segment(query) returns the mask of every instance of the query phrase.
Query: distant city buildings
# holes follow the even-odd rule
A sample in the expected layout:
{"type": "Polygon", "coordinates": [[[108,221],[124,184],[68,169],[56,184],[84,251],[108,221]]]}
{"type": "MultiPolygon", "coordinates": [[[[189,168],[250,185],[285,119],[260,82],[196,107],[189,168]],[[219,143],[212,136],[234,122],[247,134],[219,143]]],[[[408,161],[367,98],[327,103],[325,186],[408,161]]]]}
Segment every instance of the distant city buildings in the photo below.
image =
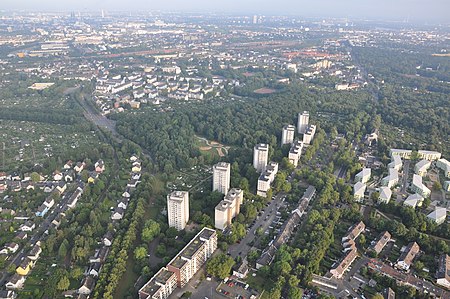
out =
{"type": "Polygon", "coordinates": [[[290,144],[292,144],[294,141],[295,127],[292,125],[285,125],[282,130],[282,134],[281,145],[290,144]]]}
{"type": "Polygon", "coordinates": [[[223,230],[230,225],[232,220],[235,216],[239,214],[240,210],[240,206],[242,205],[243,201],[243,191],[240,189],[234,188],[229,191],[225,197],[215,208],[215,227],[218,229],[223,230]]]}
{"type": "Polygon", "coordinates": [[[189,193],[186,191],[175,191],[167,195],[167,203],[168,221],[169,227],[173,227],[179,230],[183,230],[189,220],[189,193]]]}
{"type": "Polygon", "coordinates": [[[217,191],[226,195],[230,187],[230,164],[225,162],[219,162],[213,166],[213,186],[212,190],[217,191]]]}
{"type": "Polygon", "coordinates": [[[260,143],[262,144],[258,144],[254,147],[253,158],[253,166],[256,170],[258,172],[263,172],[268,162],[269,150],[269,146],[268,144],[264,144],[260,143]]]}

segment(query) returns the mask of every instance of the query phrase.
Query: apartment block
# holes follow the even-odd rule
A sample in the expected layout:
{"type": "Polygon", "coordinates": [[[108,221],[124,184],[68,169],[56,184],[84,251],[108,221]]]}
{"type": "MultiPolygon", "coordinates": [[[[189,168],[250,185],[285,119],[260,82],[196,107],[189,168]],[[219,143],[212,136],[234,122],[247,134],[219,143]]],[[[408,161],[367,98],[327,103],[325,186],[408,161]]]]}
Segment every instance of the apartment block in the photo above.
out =
{"type": "Polygon", "coordinates": [[[309,122],[309,113],[308,111],[304,111],[304,112],[298,114],[298,126],[297,124],[298,133],[303,134],[307,131],[307,129],[309,122]]]}
{"type": "Polygon", "coordinates": [[[394,156],[398,156],[404,159],[410,159],[412,154],[412,150],[398,149],[390,149],[390,153],[391,159],[394,156]]]}
{"type": "Polygon", "coordinates": [[[364,184],[368,182],[371,176],[371,169],[369,168],[363,168],[360,172],[355,175],[355,181],[358,182],[364,183],[364,184]]]}
{"type": "Polygon", "coordinates": [[[215,227],[218,229],[223,230],[231,224],[233,218],[240,213],[240,207],[243,202],[243,191],[240,189],[234,188],[229,191],[225,197],[215,208],[215,227]]]}
{"type": "Polygon", "coordinates": [[[414,170],[415,169],[415,174],[422,176],[422,177],[425,176],[428,170],[431,166],[431,162],[428,160],[424,159],[416,163],[414,170]]]}
{"type": "Polygon", "coordinates": [[[173,293],[176,288],[185,286],[189,281],[211,256],[217,247],[217,234],[215,230],[205,227],[171,260],[167,266],[159,270],[139,291],[139,299],[166,299],[173,293]]]}
{"type": "Polygon", "coordinates": [[[213,166],[213,186],[212,190],[217,191],[226,195],[230,187],[230,164],[225,162],[219,162],[213,166]]]}
{"type": "Polygon", "coordinates": [[[395,265],[395,267],[408,271],[414,259],[418,254],[420,252],[420,248],[418,244],[416,242],[412,242],[408,244],[408,245],[401,254],[395,265]]]}
{"type": "Polygon", "coordinates": [[[186,191],[175,191],[167,196],[167,203],[168,221],[169,227],[173,227],[179,230],[183,230],[189,220],[189,193],[186,191]]]}
{"type": "Polygon", "coordinates": [[[436,166],[437,167],[444,171],[445,176],[448,178],[450,177],[450,161],[442,158],[438,160],[437,159],[436,166]]]}
{"type": "Polygon", "coordinates": [[[267,144],[257,144],[254,148],[253,162],[253,166],[256,170],[258,172],[263,172],[268,162],[269,152],[269,145],[267,144]]]}
{"type": "Polygon", "coordinates": [[[309,125],[306,130],[306,131],[303,135],[303,143],[309,145],[312,141],[314,137],[316,130],[316,126],[314,125],[309,125]]]}
{"type": "Polygon", "coordinates": [[[294,140],[295,128],[295,126],[291,125],[287,125],[283,127],[282,132],[281,145],[290,144],[292,144],[294,140]]]}
{"type": "Polygon", "coordinates": [[[303,147],[303,142],[299,141],[296,141],[292,146],[288,154],[288,158],[290,163],[294,165],[294,167],[297,167],[301,156],[301,154],[303,147]]]}
{"type": "Polygon", "coordinates": [[[440,152],[424,150],[419,150],[418,153],[419,158],[424,159],[429,161],[433,161],[438,160],[441,158],[441,154],[440,152]]]}
{"type": "Polygon", "coordinates": [[[403,165],[401,158],[399,155],[395,155],[391,156],[391,161],[388,165],[388,168],[393,168],[397,170],[398,171],[400,171],[403,165]]]}
{"type": "Polygon", "coordinates": [[[389,175],[383,178],[381,182],[382,186],[386,186],[390,188],[392,188],[397,184],[399,179],[398,175],[398,171],[394,168],[389,168],[389,175]]]}
{"type": "Polygon", "coordinates": [[[265,197],[267,196],[267,192],[270,188],[272,182],[273,182],[278,171],[278,163],[274,162],[270,162],[267,166],[265,171],[262,173],[258,179],[257,188],[257,195],[265,197]]]}
{"type": "Polygon", "coordinates": [[[182,250],[182,251],[169,262],[167,269],[172,272],[175,273],[178,287],[184,287],[195,274],[205,263],[211,256],[217,247],[217,235],[216,231],[208,228],[203,228],[203,230],[196,235],[182,250]]]}
{"type": "Polygon", "coordinates": [[[412,191],[417,193],[422,196],[426,198],[427,197],[431,194],[431,190],[426,186],[424,185],[422,181],[422,177],[416,174],[414,174],[413,177],[413,179],[411,187],[412,191]]]}

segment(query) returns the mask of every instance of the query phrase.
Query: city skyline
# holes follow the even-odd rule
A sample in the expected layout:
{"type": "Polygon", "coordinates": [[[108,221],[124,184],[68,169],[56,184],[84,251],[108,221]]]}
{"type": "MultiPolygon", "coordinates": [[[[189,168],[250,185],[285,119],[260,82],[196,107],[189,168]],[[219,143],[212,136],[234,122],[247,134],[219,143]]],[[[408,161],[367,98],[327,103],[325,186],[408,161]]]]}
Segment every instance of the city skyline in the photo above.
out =
{"type": "Polygon", "coordinates": [[[203,0],[196,0],[187,2],[178,0],[159,3],[136,0],[125,2],[114,0],[110,1],[102,0],[92,1],[82,0],[78,1],[70,0],[63,1],[43,0],[36,4],[29,0],[19,2],[10,0],[6,0],[0,8],[4,10],[51,11],[78,11],[83,12],[102,11],[153,11],[196,12],[201,13],[210,12],[219,13],[244,14],[285,15],[305,17],[332,18],[362,18],[416,22],[449,23],[450,21],[447,13],[450,9],[450,3],[444,0],[420,1],[415,0],[411,1],[401,0],[395,2],[384,0],[375,2],[369,1],[341,0],[343,1],[320,0],[313,3],[302,0],[298,1],[286,0],[277,1],[275,5],[274,1],[265,0],[261,1],[251,0],[242,1],[232,0],[219,3],[203,0]]]}

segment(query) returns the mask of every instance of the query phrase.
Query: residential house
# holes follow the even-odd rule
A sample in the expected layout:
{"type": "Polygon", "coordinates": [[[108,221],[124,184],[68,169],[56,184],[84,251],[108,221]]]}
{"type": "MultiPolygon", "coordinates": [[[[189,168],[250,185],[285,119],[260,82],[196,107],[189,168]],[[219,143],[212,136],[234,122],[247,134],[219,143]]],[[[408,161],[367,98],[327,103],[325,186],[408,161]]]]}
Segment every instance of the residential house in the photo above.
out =
{"type": "Polygon", "coordinates": [[[35,225],[34,223],[30,221],[27,221],[19,227],[19,230],[25,232],[30,232],[34,230],[35,229],[35,225]]]}
{"type": "Polygon", "coordinates": [[[17,298],[17,294],[13,291],[9,290],[1,290],[0,293],[0,299],[13,299],[17,298]]]}
{"type": "Polygon", "coordinates": [[[98,173],[103,173],[105,170],[105,165],[103,160],[100,160],[95,163],[95,171],[98,173]]]}
{"type": "Polygon", "coordinates": [[[38,241],[33,247],[30,251],[27,256],[30,260],[35,261],[38,259],[42,251],[41,247],[40,246],[40,241],[38,241]]]}
{"type": "Polygon", "coordinates": [[[27,257],[25,258],[24,258],[16,270],[16,273],[23,276],[27,276],[29,273],[29,272],[34,265],[34,262],[27,257]]]}
{"type": "Polygon", "coordinates": [[[430,196],[431,192],[431,191],[428,187],[424,185],[422,181],[422,177],[416,174],[414,174],[413,177],[413,179],[411,187],[412,191],[417,193],[424,197],[426,197],[430,196]]]}
{"type": "Polygon", "coordinates": [[[391,239],[391,234],[387,231],[383,231],[373,243],[371,247],[370,247],[376,254],[380,254],[381,252],[387,244],[391,239]]]}
{"type": "Polygon", "coordinates": [[[415,173],[418,175],[423,176],[421,177],[425,176],[428,170],[431,166],[431,162],[425,159],[420,161],[415,165],[415,173]]]}
{"type": "Polygon", "coordinates": [[[437,160],[441,158],[441,153],[434,151],[423,150],[419,150],[418,153],[418,157],[422,159],[429,160],[427,161],[432,161],[437,160]]]}
{"type": "Polygon", "coordinates": [[[69,160],[64,164],[63,169],[71,169],[73,165],[73,161],[69,160]]]}
{"type": "Polygon", "coordinates": [[[383,178],[381,182],[382,186],[386,186],[390,188],[392,188],[397,184],[399,179],[398,175],[398,171],[394,168],[389,168],[389,175],[383,178]]]}
{"type": "Polygon", "coordinates": [[[404,249],[397,261],[395,265],[395,267],[408,271],[410,268],[415,257],[419,254],[420,250],[420,249],[419,245],[415,242],[411,242],[404,249]]]}
{"type": "Polygon", "coordinates": [[[439,225],[445,222],[447,217],[447,209],[443,207],[436,207],[434,211],[427,215],[427,218],[439,225]]]}
{"type": "Polygon", "coordinates": [[[364,198],[364,194],[366,189],[366,185],[363,183],[358,181],[354,186],[354,197],[357,202],[361,202],[364,198]]]}
{"type": "Polygon", "coordinates": [[[52,175],[54,181],[59,181],[63,179],[63,175],[60,171],[56,170],[55,170],[52,175]]]}
{"type": "Polygon", "coordinates": [[[8,290],[14,290],[21,289],[23,286],[25,282],[25,276],[22,276],[16,273],[9,279],[9,280],[5,285],[8,290]]]}
{"type": "Polygon", "coordinates": [[[83,279],[82,286],[78,289],[78,293],[81,294],[86,295],[90,295],[93,291],[95,283],[95,280],[90,276],[88,276],[83,279]]]}
{"type": "Polygon", "coordinates": [[[93,263],[90,268],[88,272],[88,275],[90,275],[94,277],[98,277],[99,275],[102,264],[98,262],[97,263],[93,263]]]}
{"type": "Polygon", "coordinates": [[[113,237],[113,236],[112,232],[108,231],[105,235],[103,239],[103,244],[108,247],[112,245],[113,237]]]}
{"type": "Polygon", "coordinates": [[[439,256],[438,264],[438,268],[436,274],[436,283],[439,285],[447,288],[450,289],[450,258],[447,254],[443,254],[439,256]]]}
{"type": "Polygon", "coordinates": [[[123,218],[124,214],[124,209],[123,209],[119,207],[117,207],[112,214],[111,217],[112,220],[119,220],[123,218]]]}
{"type": "Polygon", "coordinates": [[[450,178],[450,161],[449,161],[445,159],[441,158],[436,163],[436,167],[437,167],[442,170],[447,178],[450,178]]]}
{"type": "Polygon", "coordinates": [[[406,200],[405,200],[403,204],[406,206],[409,206],[414,208],[417,206],[421,206],[424,200],[424,198],[420,195],[416,193],[408,196],[406,200]]]}
{"type": "Polygon", "coordinates": [[[389,203],[390,199],[391,199],[392,193],[391,189],[388,187],[380,187],[380,192],[378,201],[380,202],[378,203],[385,203],[385,204],[389,203]]]}
{"type": "Polygon", "coordinates": [[[360,172],[356,174],[355,179],[356,182],[360,182],[364,184],[368,182],[371,176],[371,169],[369,168],[363,168],[360,172]]]}
{"type": "Polygon", "coordinates": [[[0,250],[0,254],[4,254],[7,255],[15,253],[19,248],[19,246],[18,244],[13,242],[14,243],[5,244],[5,246],[0,250]]]}
{"type": "Polygon", "coordinates": [[[83,169],[84,171],[84,167],[87,165],[83,162],[77,162],[77,163],[74,168],[75,172],[79,174],[79,172],[80,174],[83,169]]]}

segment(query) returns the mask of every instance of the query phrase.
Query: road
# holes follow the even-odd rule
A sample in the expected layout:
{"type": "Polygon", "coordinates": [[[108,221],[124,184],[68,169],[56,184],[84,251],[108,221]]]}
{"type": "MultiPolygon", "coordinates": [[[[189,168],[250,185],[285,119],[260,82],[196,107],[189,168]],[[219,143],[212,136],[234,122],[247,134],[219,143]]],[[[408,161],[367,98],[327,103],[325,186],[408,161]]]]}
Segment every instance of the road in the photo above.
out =
{"type": "Polygon", "coordinates": [[[261,215],[256,221],[253,226],[251,226],[246,235],[240,242],[239,244],[235,244],[230,246],[228,251],[233,258],[235,258],[240,255],[240,256],[245,257],[253,246],[247,245],[256,239],[261,238],[257,236],[256,237],[255,232],[257,228],[261,227],[264,233],[267,230],[276,216],[277,208],[281,206],[282,198],[287,194],[281,193],[276,195],[274,200],[270,201],[269,206],[265,207],[265,208],[261,215]]]}

